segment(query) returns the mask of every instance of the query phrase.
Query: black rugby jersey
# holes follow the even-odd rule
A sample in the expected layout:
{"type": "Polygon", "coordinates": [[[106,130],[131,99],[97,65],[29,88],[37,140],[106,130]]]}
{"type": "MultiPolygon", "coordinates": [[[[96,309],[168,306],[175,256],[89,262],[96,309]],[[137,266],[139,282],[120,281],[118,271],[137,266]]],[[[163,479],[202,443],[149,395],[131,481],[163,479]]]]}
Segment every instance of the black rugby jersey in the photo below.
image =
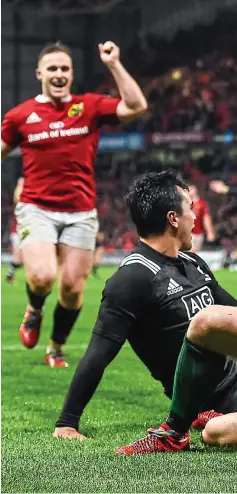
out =
{"type": "MultiPolygon", "coordinates": [[[[102,301],[94,331],[97,334],[122,344],[127,340],[137,355],[149,369],[153,377],[163,384],[166,393],[170,398],[172,395],[173,381],[177,360],[185,334],[194,315],[203,308],[213,304],[230,305],[237,305],[237,301],[223,289],[219,286],[214,276],[204,261],[197,254],[180,252],[177,258],[167,256],[156,251],[141,241],[131,254],[126,257],[118,270],[107,282],[103,292],[102,301]]],[[[225,385],[231,379],[237,379],[237,367],[236,362],[227,357],[223,371],[223,380],[219,386],[225,385]]]]}
{"type": "MultiPolygon", "coordinates": [[[[214,276],[204,261],[195,254],[180,252],[178,258],[169,257],[158,252],[143,242],[140,242],[133,252],[125,258],[120,267],[106,283],[97,319],[89,345],[83,357],[80,361],[67,395],[62,412],[55,426],[68,426],[77,428],[84,409],[93,395],[103,375],[105,369],[118,353],[126,339],[137,355],[150,371],[153,377],[161,382],[168,397],[172,397],[173,382],[177,360],[185,334],[191,320],[199,310],[213,304],[237,306],[237,301],[218,284],[214,276]]],[[[207,409],[217,408],[225,413],[237,411],[237,403],[235,397],[226,405],[224,410],[219,406],[225,398],[229,398],[232,389],[237,389],[237,362],[228,357],[223,356],[223,376],[217,388],[211,396],[207,409]]]]}

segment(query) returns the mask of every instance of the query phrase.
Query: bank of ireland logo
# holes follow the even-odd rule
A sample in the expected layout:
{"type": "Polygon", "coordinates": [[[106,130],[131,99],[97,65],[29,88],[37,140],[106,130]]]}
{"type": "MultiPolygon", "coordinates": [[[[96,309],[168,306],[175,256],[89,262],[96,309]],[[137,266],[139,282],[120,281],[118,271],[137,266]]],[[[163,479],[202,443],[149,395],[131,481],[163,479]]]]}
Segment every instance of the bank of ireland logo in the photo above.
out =
{"type": "Polygon", "coordinates": [[[71,118],[77,117],[81,115],[84,110],[84,103],[82,102],[78,104],[74,104],[69,108],[68,112],[68,116],[71,118]]]}
{"type": "Polygon", "coordinates": [[[207,285],[189,294],[182,297],[182,300],[185,306],[189,320],[190,320],[201,310],[211,305],[214,305],[214,300],[210,289],[207,285]]]}

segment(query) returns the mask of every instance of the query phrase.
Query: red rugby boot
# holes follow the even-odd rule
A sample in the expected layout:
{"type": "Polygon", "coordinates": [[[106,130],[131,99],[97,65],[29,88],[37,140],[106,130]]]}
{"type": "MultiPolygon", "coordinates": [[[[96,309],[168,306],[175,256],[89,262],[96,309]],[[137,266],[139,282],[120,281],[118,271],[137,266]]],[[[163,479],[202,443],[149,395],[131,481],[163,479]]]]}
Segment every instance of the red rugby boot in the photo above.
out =
{"type": "Polygon", "coordinates": [[[69,365],[61,351],[52,351],[48,353],[46,353],[45,358],[45,364],[50,367],[56,367],[67,368],[69,365]]]}
{"type": "Polygon", "coordinates": [[[216,412],[213,410],[209,410],[211,411],[207,411],[201,412],[199,413],[197,419],[193,421],[192,426],[195,429],[199,431],[202,431],[205,427],[208,422],[213,418],[224,415],[221,413],[216,412]]]}
{"type": "Polygon", "coordinates": [[[24,318],[19,330],[20,334],[20,339],[24,346],[30,349],[34,347],[37,343],[39,338],[42,319],[43,311],[35,311],[31,309],[29,305],[28,305],[25,313],[24,318]]]}
{"type": "Polygon", "coordinates": [[[165,422],[157,429],[148,429],[148,434],[147,436],[132,443],[128,445],[118,448],[115,452],[116,455],[126,455],[145,454],[165,452],[177,452],[189,449],[190,441],[190,436],[189,432],[185,433],[180,433],[176,432],[169,427],[165,422]]]}

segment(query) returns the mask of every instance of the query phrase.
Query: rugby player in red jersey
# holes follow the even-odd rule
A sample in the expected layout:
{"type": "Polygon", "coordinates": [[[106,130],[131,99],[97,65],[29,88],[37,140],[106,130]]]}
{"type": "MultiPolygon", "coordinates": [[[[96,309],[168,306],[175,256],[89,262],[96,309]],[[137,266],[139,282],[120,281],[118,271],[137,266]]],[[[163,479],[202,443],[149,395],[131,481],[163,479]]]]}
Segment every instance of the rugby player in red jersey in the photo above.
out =
{"type": "MultiPolygon", "coordinates": [[[[16,219],[15,214],[13,214],[10,237],[11,246],[12,254],[12,258],[9,264],[6,279],[7,283],[14,284],[15,280],[15,270],[22,266],[21,257],[17,232],[17,223],[16,219]]],[[[14,204],[17,204],[18,200],[23,189],[24,178],[20,177],[17,182],[14,192],[13,196],[14,204]]]]}
{"type": "Polygon", "coordinates": [[[215,239],[215,234],[211,216],[209,210],[207,202],[199,197],[198,189],[197,189],[196,185],[192,184],[189,187],[189,193],[191,198],[193,202],[193,210],[195,214],[196,218],[194,227],[192,231],[192,252],[199,252],[202,248],[204,240],[204,234],[206,234],[207,242],[213,242],[215,239]]]}
{"type": "Polygon", "coordinates": [[[42,93],[35,98],[30,99],[12,109],[5,115],[2,126],[2,154],[4,158],[16,145],[21,147],[23,162],[24,186],[16,212],[21,250],[27,278],[26,286],[29,302],[20,330],[21,341],[28,348],[34,347],[38,341],[46,297],[48,296],[56,279],[59,266],[58,287],[58,301],[54,312],[52,334],[46,350],[45,363],[52,367],[68,367],[62,352],[62,346],[66,341],[81,309],[85,282],[92,269],[93,255],[98,227],[97,212],[95,208],[95,195],[94,164],[101,125],[112,120],[125,121],[143,114],[147,108],[147,102],[140,88],[121,63],[119,47],[110,41],[98,45],[100,59],[110,70],[119,90],[120,98],[110,98],[97,94],[71,95],[70,90],[73,79],[73,67],[71,54],[68,48],[60,43],[44,47],[39,56],[36,75],[42,86],[42,93]]]}

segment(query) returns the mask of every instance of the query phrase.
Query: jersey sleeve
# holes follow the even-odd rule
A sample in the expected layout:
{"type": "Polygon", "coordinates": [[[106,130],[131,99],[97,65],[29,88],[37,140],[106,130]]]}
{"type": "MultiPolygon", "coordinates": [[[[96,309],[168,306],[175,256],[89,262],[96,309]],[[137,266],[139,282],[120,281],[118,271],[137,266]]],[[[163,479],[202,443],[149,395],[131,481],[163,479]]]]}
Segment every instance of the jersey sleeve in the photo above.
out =
{"type": "Polygon", "coordinates": [[[117,98],[112,98],[102,95],[98,94],[88,93],[87,96],[92,104],[95,116],[99,126],[107,124],[119,123],[119,120],[116,114],[117,107],[121,99],[117,98]]]}
{"type": "Polygon", "coordinates": [[[213,273],[205,261],[195,253],[189,253],[190,256],[194,258],[204,272],[210,276],[212,284],[212,290],[214,301],[215,304],[220,305],[224,305],[237,306],[237,300],[231,295],[223,288],[220,286],[213,273]]]}
{"type": "Polygon", "coordinates": [[[195,253],[192,253],[188,252],[188,255],[193,258],[196,262],[201,268],[205,273],[209,275],[214,285],[218,285],[218,283],[213,273],[207,264],[200,256],[195,253]]]}
{"type": "Polygon", "coordinates": [[[228,306],[232,306],[236,307],[237,305],[237,300],[223,288],[217,283],[213,291],[214,299],[215,304],[220,305],[228,306]]]}
{"type": "Polygon", "coordinates": [[[143,266],[134,264],[129,266],[125,266],[119,269],[106,284],[102,295],[102,299],[96,323],[93,331],[97,334],[117,342],[123,344],[131,331],[135,328],[141,314],[146,311],[152,300],[152,288],[149,270],[143,266]]]}
{"type": "Polygon", "coordinates": [[[18,130],[16,120],[13,109],[6,113],[2,123],[1,134],[1,139],[8,145],[13,148],[17,147],[21,142],[23,140],[22,136],[18,130]]]}

